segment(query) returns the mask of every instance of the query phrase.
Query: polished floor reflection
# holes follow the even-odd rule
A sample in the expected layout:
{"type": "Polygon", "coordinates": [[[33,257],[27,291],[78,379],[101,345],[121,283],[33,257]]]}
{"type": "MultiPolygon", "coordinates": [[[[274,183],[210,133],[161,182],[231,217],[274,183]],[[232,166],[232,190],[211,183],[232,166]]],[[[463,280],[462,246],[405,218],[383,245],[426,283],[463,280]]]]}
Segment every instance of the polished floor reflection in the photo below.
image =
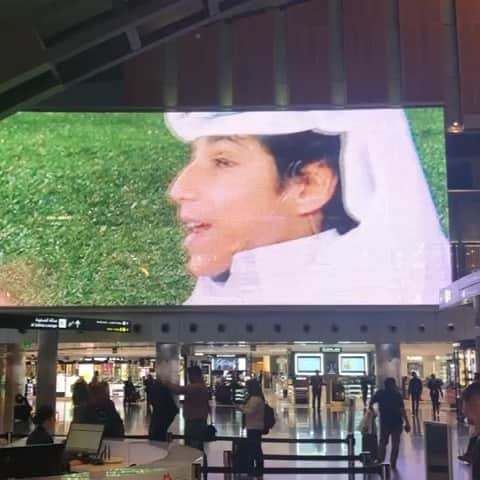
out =
{"type": "MultiPolygon", "coordinates": [[[[346,410],[337,410],[323,406],[319,416],[306,406],[292,406],[288,402],[269,395],[269,402],[276,410],[277,422],[269,436],[275,437],[306,438],[321,438],[346,437],[348,429],[348,416],[346,410]]],[[[430,409],[426,403],[421,407],[418,419],[412,422],[412,433],[403,434],[397,471],[392,474],[392,479],[425,480],[423,421],[432,421],[430,409]]],[[[455,472],[454,480],[470,480],[469,468],[456,460],[456,456],[463,451],[468,440],[468,428],[463,425],[458,425],[454,413],[442,410],[440,420],[452,426],[453,453],[455,472]]],[[[312,445],[308,444],[286,445],[266,443],[264,447],[264,453],[321,454],[347,454],[346,445],[312,445]]],[[[213,406],[212,411],[213,421],[220,435],[241,436],[241,414],[235,408],[228,406],[213,406]]],[[[149,420],[144,403],[125,408],[119,399],[116,404],[125,422],[126,434],[143,435],[147,433],[149,420]]],[[[57,433],[67,433],[71,420],[71,402],[59,399],[57,403],[57,433]]],[[[224,442],[215,442],[208,446],[209,461],[211,465],[222,465],[223,451],[231,448],[231,444],[224,442]]],[[[337,463],[301,462],[266,462],[266,466],[342,466],[337,463]]],[[[327,475],[321,476],[299,475],[293,478],[300,479],[324,478],[339,479],[348,477],[327,475]]],[[[180,415],[176,420],[171,430],[176,433],[183,433],[183,423],[180,415]]],[[[354,426],[358,425],[363,415],[363,408],[356,404],[354,426]]],[[[356,431],[356,454],[361,451],[361,435],[356,431]]],[[[224,477],[211,475],[212,479],[224,477]]],[[[276,476],[287,480],[286,476],[276,476]]],[[[264,478],[275,478],[269,475],[264,478]]]]}

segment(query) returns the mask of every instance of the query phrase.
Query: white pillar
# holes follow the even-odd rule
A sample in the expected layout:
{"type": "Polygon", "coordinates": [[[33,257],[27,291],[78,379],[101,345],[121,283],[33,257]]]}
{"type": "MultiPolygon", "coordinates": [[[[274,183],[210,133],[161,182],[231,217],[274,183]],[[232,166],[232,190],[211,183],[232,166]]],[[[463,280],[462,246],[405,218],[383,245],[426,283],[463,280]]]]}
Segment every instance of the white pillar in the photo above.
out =
{"type": "Polygon", "coordinates": [[[179,383],[180,355],[180,348],[179,344],[156,343],[156,374],[158,378],[170,381],[177,384],[179,383]]]}
{"type": "Polygon", "coordinates": [[[394,378],[399,388],[401,388],[401,367],[400,344],[397,343],[376,344],[376,371],[377,385],[379,388],[383,388],[385,379],[389,377],[394,378]]]}
{"type": "Polygon", "coordinates": [[[24,394],[25,378],[25,366],[23,353],[19,345],[15,344],[6,344],[0,350],[0,433],[13,431],[13,416],[15,401],[16,394],[24,394]]]}

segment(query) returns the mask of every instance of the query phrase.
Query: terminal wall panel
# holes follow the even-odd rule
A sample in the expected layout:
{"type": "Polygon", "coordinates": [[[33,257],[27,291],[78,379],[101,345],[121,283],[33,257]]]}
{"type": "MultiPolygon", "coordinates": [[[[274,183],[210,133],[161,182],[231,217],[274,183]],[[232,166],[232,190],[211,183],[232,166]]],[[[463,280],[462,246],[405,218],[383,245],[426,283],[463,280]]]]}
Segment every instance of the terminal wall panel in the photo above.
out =
{"type": "Polygon", "coordinates": [[[179,38],[177,42],[178,54],[177,62],[178,74],[178,106],[197,106],[214,105],[218,104],[218,93],[219,89],[218,80],[218,60],[219,38],[219,26],[216,24],[198,31],[188,34],[179,38]]]}
{"type": "Polygon", "coordinates": [[[388,2],[384,0],[364,0],[360,2],[356,0],[343,0],[343,9],[344,23],[343,28],[345,71],[347,90],[347,103],[351,105],[374,103],[387,103],[389,86],[387,55],[388,29],[388,2]]]}
{"type": "Polygon", "coordinates": [[[398,0],[399,11],[402,86],[402,101],[409,103],[442,102],[444,97],[444,83],[443,79],[444,71],[443,27],[441,14],[442,2],[435,0],[398,0]]]}
{"type": "Polygon", "coordinates": [[[235,106],[249,106],[274,105],[274,17],[272,12],[242,18],[234,21],[232,25],[233,46],[232,57],[233,92],[233,102],[235,106]]]}
{"type": "Polygon", "coordinates": [[[480,128],[480,65],[478,57],[478,46],[480,43],[480,2],[468,0],[456,0],[457,36],[460,81],[461,95],[461,103],[465,125],[480,128]]]}
{"type": "Polygon", "coordinates": [[[286,65],[290,99],[290,105],[330,104],[330,100],[329,29],[329,2],[320,2],[310,1],[293,6],[286,11],[286,65]]]}

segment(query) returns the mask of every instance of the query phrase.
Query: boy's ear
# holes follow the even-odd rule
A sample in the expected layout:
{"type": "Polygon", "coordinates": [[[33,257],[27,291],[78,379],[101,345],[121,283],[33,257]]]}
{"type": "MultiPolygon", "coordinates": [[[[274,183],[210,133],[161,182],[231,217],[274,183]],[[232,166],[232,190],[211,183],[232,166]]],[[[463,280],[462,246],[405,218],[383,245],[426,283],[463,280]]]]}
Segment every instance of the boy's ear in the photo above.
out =
{"type": "Polygon", "coordinates": [[[325,206],[334,195],[338,180],[338,177],[334,170],[323,160],[318,160],[303,167],[300,175],[292,179],[292,183],[288,188],[292,188],[295,199],[295,207],[298,214],[303,215],[311,214],[319,211],[325,206]]]}

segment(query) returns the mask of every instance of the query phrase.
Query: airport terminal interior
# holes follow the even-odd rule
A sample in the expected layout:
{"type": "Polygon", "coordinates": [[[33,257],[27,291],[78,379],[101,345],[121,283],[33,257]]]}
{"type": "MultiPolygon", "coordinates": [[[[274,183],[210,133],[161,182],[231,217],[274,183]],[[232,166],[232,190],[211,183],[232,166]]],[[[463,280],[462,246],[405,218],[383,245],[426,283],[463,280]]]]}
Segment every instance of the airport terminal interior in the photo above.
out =
{"type": "Polygon", "coordinates": [[[0,478],[182,480],[255,478],[284,479],[480,480],[480,78],[477,47],[480,42],[480,2],[466,0],[77,0],[3,0],[0,12],[0,382],[0,478]]]}

